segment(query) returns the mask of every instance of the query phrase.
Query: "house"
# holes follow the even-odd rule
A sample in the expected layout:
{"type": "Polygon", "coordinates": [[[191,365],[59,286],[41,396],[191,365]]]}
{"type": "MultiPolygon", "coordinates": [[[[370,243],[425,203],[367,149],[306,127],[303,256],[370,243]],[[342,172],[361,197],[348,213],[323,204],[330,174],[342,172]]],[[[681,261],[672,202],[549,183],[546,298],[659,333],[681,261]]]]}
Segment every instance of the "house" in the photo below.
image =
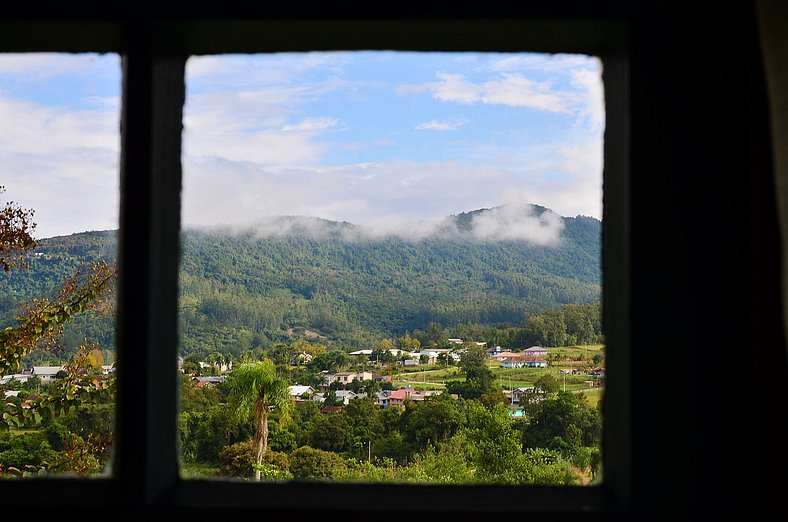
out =
{"type": "Polygon", "coordinates": [[[311,386],[299,385],[293,385],[288,387],[289,395],[297,402],[305,400],[310,400],[302,398],[305,396],[310,398],[314,395],[315,391],[311,386]]]}
{"type": "Polygon", "coordinates": [[[527,355],[537,357],[546,357],[548,352],[547,349],[539,346],[533,346],[523,351],[524,355],[527,355]]]}
{"type": "Polygon", "coordinates": [[[226,377],[222,376],[199,376],[191,379],[199,389],[207,385],[214,386],[218,384],[226,381],[226,377]]]}
{"type": "Polygon", "coordinates": [[[510,351],[506,351],[502,351],[496,352],[490,357],[496,361],[502,361],[510,357],[518,357],[524,354],[510,351]]]}
{"type": "Polygon", "coordinates": [[[43,383],[50,383],[56,378],[58,372],[66,370],[64,366],[34,366],[32,370],[32,375],[40,378],[43,383]]]}
{"type": "Polygon", "coordinates": [[[328,386],[335,382],[339,382],[340,384],[345,385],[352,383],[355,380],[363,381],[368,380],[373,380],[375,374],[371,372],[336,372],[338,373],[326,375],[326,382],[328,386]]]}
{"type": "Polygon", "coordinates": [[[320,412],[325,414],[330,413],[334,413],[341,412],[342,408],[339,406],[325,406],[320,409],[320,412]]]}
{"type": "Polygon", "coordinates": [[[424,396],[414,389],[410,388],[401,388],[392,392],[391,392],[381,401],[381,405],[385,408],[390,407],[404,407],[405,400],[412,400],[417,401],[424,400],[424,396]]]}
{"type": "Polygon", "coordinates": [[[0,385],[4,385],[7,384],[13,380],[22,383],[26,382],[32,375],[25,373],[21,374],[12,374],[0,377],[0,385]]]}
{"type": "Polygon", "coordinates": [[[547,361],[543,358],[521,355],[517,355],[504,358],[499,365],[503,368],[521,368],[525,367],[534,368],[543,368],[547,367],[547,361]]]}
{"type": "Polygon", "coordinates": [[[336,398],[340,401],[345,405],[349,404],[350,401],[359,397],[360,396],[351,390],[337,390],[335,393],[336,398]]]}
{"type": "Polygon", "coordinates": [[[310,354],[304,351],[296,356],[296,361],[299,363],[307,364],[311,362],[313,360],[313,356],[310,354]]]}
{"type": "Polygon", "coordinates": [[[519,404],[533,404],[541,401],[545,398],[543,390],[537,387],[521,387],[513,390],[512,392],[511,401],[512,405],[519,404]]]}
{"type": "MultiPolygon", "coordinates": [[[[434,350],[422,350],[419,354],[419,360],[421,357],[426,355],[428,359],[427,362],[429,364],[433,364],[437,362],[437,356],[442,352],[436,349],[434,350]]],[[[442,353],[447,353],[451,350],[443,350],[442,353]]]]}
{"type": "Polygon", "coordinates": [[[224,362],[220,362],[217,364],[201,361],[197,363],[201,369],[211,369],[216,368],[217,372],[224,373],[230,371],[232,368],[232,361],[224,362]]]}
{"type": "Polygon", "coordinates": [[[596,368],[589,369],[588,374],[596,377],[604,378],[605,376],[605,368],[603,367],[596,367],[596,368]]]}
{"type": "Polygon", "coordinates": [[[589,370],[589,375],[596,377],[597,381],[597,385],[605,385],[605,378],[606,372],[605,367],[597,367],[589,370]]]}

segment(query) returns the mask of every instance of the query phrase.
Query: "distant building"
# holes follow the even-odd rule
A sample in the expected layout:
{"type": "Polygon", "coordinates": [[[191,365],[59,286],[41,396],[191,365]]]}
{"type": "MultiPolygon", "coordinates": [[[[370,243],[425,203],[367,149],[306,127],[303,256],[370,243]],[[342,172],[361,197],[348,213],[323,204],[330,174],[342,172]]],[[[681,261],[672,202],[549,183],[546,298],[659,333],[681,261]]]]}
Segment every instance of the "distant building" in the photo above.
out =
{"type": "Polygon", "coordinates": [[[508,358],[513,357],[518,357],[523,355],[523,354],[510,351],[499,351],[501,352],[494,353],[491,358],[496,361],[502,361],[508,358]]]}
{"type": "Polygon", "coordinates": [[[410,400],[419,401],[424,400],[424,396],[415,390],[413,389],[402,388],[391,392],[381,399],[381,404],[384,408],[389,407],[404,407],[404,401],[409,399],[410,400]]]}
{"type": "Polygon", "coordinates": [[[40,378],[42,383],[51,383],[56,377],[57,373],[65,370],[65,366],[34,366],[32,371],[32,375],[40,378]]]}
{"type": "Polygon", "coordinates": [[[520,355],[518,356],[513,356],[505,358],[499,363],[502,368],[521,368],[525,367],[534,368],[543,368],[547,367],[547,360],[537,357],[520,355]]]}
{"type": "Polygon", "coordinates": [[[335,393],[336,398],[340,401],[345,405],[350,404],[348,403],[359,396],[351,390],[337,390],[335,393]]]}
{"type": "Polygon", "coordinates": [[[364,349],[355,351],[349,353],[349,355],[353,355],[355,356],[362,355],[371,356],[373,352],[373,350],[369,349],[364,349]]]}
{"type": "Polygon", "coordinates": [[[191,381],[195,382],[196,386],[200,388],[207,385],[212,386],[226,381],[226,377],[222,376],[199,376],[197,377],[193,377],[191,381]]]}
{"type": "Polygon", "coordinates": [[[294,385],[289,387],[288,391],[290,396],[296,401],[310,400],[303,398],[305,395],[310,398],[314,395],[315,391],[311,386],[301,385],[294,385]]]}
{"type": "Polygon", "coordinates": [[[338,372],[334,374],[328,374],[326,377],[326,382],[329,386],[334,382],[338,382],[341,384],[346,385],[351,383],[355,380],[363,381],[368,380],[373,380],[375,375],[371,372],[338,372]]]}
{"type": "Polygon", "coordinates": [[[524,350],[523,354],[536,357],[546,357],[548,352],[547,349],[539,346],[534,346],[524,350]]]}
{"type": "Polygon", "coordinates": [[[33,376],[27,372],[22,374],[13,374],[0,377],[0,385],[4,385],[7,384],[13,380],[18,381],[16,382],[23,383],[33,376]]]}

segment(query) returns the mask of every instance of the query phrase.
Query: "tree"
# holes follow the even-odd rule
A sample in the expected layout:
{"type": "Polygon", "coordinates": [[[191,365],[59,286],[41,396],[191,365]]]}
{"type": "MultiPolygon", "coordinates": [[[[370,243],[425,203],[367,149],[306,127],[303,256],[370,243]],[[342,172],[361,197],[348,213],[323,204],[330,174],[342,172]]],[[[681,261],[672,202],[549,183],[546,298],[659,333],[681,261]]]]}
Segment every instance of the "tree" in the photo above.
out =
{"type": "Polygon", "coordinates": [[[553,375],[549,374],[544,374],[537,379],[534,383],[535,388],[539,389],[544,394],[552,394],[556,393],[560,390],[560,386],[558,381],[553,375]]]}
{"type": "Polygon", "coordinates": [[[484,347],[479,346],[474,343],[465,343],[463,347],[463,352],[458,364],[465,372],[466,379],[464,383],[456,381],[453,381],[448,384],[448,389],[450,393],[457,393],[468,399],[480,397],[483,394],[492,391],[494,387],[495,376],[485,363],[486,357],[486,351],[484,347]]]}
{"type": "Polygon", "coordinates": [[[255,479],[259,481],[261,477],[260,469],[268,444],[268,418],[271,410],[277,411],[281,422],[288,419],[293,407],[292,399],[289,394],[289,381],[278,372],[274,363],[269,358],[263,361],[243,363],[234,369],[228,381],[228,401],[239,414],[245,418],[252,416],[255,430],[254,438],[256,450],[255,462],[257,466],[255,473],[255,479]]]}
{"type": "Polygon", "coordinates": [[[331,372],[335,372],[341,369],[351,361],[351,357],[346,353],[340,350],[331,350],[322,353],[313,359],[309,366],[315,368],[331,372]]]}
{"type": "Polygon", "coordinates": [[[411,352],[419,351],[421,349],[421,345],[420,341],[416,338],[410,336],[409,332],[406,331],[404,336],[396,340],[399,348],[406,351],[411,352]]]}
{"type": "Polygon", "coordinates": [[[559,391],[555,398],[546,399],[540,403],[533,413],[529,424],[523,427],[523,442],[525,447],[552,447],[571,454],[578,446],[595,446],[599,444],[601,433],[601,418],[598,410],[588,404],[585,396],[581,394],[559,391]]]}
{"type": "MultiPolygon", "coordinates": [[[[32,220],[34,212],[29,209],[24,209],[11,200],[0,209],[0,265],[6,273],[13,267],[19,265],[25,266],[25,256],[37,246],[37,242],[31,235],[36,226],[32,220]]],[[[0,194],[5,193],[5,188],[0,185],[0,194]]]]}
{"type": "Polygon", "coordinates": [[[302,446],[297,449],[289,456],[290,462],[290,470],[295,478],[316,479],[325,479],[332,478],[334,474],[341,471],[346,468],[346,464],[343,458],[339,455],[335,453],[314,448],[307,446],[302,446]]]}

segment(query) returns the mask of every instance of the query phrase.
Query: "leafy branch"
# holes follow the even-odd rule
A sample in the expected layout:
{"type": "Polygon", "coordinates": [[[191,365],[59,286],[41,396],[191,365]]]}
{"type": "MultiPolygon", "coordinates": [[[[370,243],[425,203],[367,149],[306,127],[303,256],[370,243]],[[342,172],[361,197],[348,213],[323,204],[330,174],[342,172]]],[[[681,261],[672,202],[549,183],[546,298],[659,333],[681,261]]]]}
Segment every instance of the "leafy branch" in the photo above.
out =
{"type": "Polygon", "coordinates": [[[18,326],[8,327],[0,333],[0,375],[10,373],[19,368],[23,357],[35,349],[43,347],[51,349],[59,346],[57,339],[61,336],[65,324],[77,314],[90,310],[107,311],[112,305],[112,296],[116,274],[116,268],[102,261],[91,264],[85,272],[81,270],[67,279],[57,295],[53,299],[44,298],[34,299],[28,304],[25,313],[17,317],[18,326]]]}

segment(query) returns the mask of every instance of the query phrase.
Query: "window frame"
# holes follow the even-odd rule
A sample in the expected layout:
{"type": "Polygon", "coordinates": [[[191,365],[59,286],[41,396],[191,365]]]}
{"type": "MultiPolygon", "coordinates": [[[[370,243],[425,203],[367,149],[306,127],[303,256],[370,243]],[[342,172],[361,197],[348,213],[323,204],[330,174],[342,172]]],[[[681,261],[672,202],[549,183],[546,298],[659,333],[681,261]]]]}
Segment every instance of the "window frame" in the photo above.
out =
{"type": "Polygon", "coordinates": [[[591,19],[567,18],[552,12],[529,12],[508,18],[499,9],[481,18],[468,11],[455,18],[440,16],[403,18],[402,11],[387,14],[384,8],[378,16],[313,18],[203,19],[131,17],[121,19],[0,22],[0,51],[119,52],[123,58],[123,98],[121,120],[121,187],[117,334],[118,384],[116,448],[112,477],[95,479],[42,478],[0,483],[0,495],[11,500],[11,508],[33,505],[49,508],[124,507],[134,510],[183,512],[200,519],[207,513],[250,509],[294,513],[316,513],[329,510],[380,515],[387,513],[510,513],[596,516],[628,509],[630,503],[629,302],[628,70],[627,23],[613,16],[591,19]],[[184,64],[191,54],[372,49],[395,49],[417,51],[520,51],[585,53],[601,57],[607,111],[604,152],[603,308],[609,373],[603,412],[603,446],[611,449],[603,452],[605,479],[601,486],[564,488],[499,486],[393,486],[374,484],[259,484],[180,479],[177,452],[177,309],[179,253],[182,112],[185,99],[184,64]],[[501,498],[516,498],[517,502],[502,502],[501,498]]]}

